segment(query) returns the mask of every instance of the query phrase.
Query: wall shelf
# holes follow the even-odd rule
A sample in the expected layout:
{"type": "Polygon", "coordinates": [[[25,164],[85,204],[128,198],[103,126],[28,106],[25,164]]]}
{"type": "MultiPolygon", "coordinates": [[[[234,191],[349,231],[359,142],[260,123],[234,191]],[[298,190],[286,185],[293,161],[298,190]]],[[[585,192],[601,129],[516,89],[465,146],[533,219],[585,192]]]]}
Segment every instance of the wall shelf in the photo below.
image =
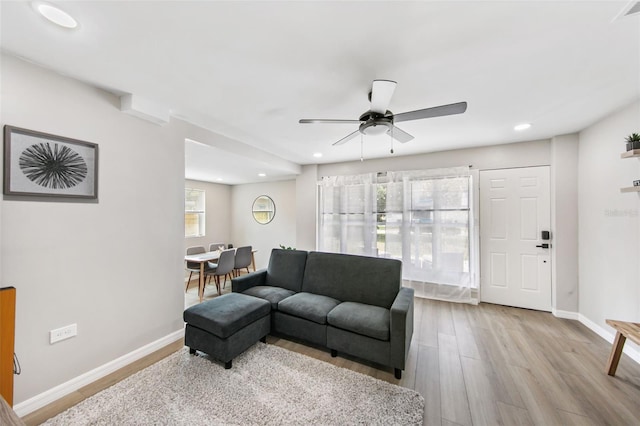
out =
{"type": "MultiPolygon", "coordinates": [[[[621,154],[621,158],[623,159],[636,157],[640,159],[640,149],[635,149],[621,154]]],[[[633,187],[628,187],[620,188],[620,193],[640,192],[640,186],[631,186],[633,187]]]]}
{"type": "Polygon", "coordinates": [[[621,193],[636,192],[640,192],[640,186],[631,186],[633,187],[629,187],[621,188],[620,191],[621,193]]]}
{"type": "Polygon", "coordinates": [[[625,158],[640,157],[640,149],[637,149],[629,151],[621,154],[621,158],[625,158]]]}

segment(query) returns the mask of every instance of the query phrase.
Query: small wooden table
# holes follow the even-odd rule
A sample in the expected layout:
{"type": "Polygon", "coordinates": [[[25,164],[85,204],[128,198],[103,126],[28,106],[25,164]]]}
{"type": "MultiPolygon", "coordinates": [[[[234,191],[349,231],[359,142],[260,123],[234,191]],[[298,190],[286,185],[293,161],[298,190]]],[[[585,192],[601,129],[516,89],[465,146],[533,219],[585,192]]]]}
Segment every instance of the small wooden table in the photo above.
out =
{"type": "MultiPolygon", "coordinates": [[[[199,288],[198,293],[200,302],[203,301],[205,285],[205,274],[204,276],[205,264],[208,262],[214,262],[218,260],[220,256],[221,251],[217,250],[216,251],[212,251],[198,254],[188,255],[184,258],[186,262],[190,262],[199,263],[200,267],[199,280],[199,288]]],[[[254,255],[257,250],[252,250],[252,266],[254,273],[256,269],[255,264],[255,259],[254,255]]]]}
{"type": "Polygon", "coordinates": [[[607,319],[606,318],[606,323],[615,329],[616,329],[616,335],[608,362],[607,367],[607,375],[614,376],[622,354],[624,345],[628,337],[635,344],[640,344],[640,323],[636,323],[607,319]]]}

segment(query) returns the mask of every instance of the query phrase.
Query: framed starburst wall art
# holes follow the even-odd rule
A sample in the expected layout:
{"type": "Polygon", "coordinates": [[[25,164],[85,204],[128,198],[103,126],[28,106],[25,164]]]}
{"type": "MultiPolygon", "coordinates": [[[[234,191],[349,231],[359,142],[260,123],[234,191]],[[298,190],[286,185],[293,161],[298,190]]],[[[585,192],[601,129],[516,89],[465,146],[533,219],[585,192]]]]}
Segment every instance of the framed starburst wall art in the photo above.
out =
{"type": "Polygon", "coordinates": [[[96,144],[5,125],[4,130],[4,194],[13,196],[50,197],[73,199],[97,199],[98,167],[98,145],[96,144]]]}

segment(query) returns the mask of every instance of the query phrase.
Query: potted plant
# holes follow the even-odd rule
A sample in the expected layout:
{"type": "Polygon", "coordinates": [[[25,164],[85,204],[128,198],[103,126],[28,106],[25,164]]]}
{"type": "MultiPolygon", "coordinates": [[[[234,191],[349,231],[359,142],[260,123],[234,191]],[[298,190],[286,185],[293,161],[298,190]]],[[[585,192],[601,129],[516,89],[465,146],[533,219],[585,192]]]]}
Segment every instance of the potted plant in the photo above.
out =
{"type": "Polygon", "coordinates": [[[625,139],[627,143],[626,145],[627,151],[636,150],[636,149],[640,149],[640,134],[638,133],[633,133],[629,135],[625,138],[625,139]]]}

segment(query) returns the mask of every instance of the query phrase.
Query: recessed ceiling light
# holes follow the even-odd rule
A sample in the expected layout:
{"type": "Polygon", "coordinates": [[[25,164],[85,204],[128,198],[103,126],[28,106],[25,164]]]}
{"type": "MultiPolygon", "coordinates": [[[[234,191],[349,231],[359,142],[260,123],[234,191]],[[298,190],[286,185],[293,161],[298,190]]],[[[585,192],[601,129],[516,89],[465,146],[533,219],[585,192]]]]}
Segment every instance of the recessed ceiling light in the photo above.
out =
{"type": "Polygon", "coordinates": [[[521,123],[523,124],[519,124],[514,127],[514,130],[519,131],[525,130],[530,128],[531,126],[531,124],[529,123],[521,123]]]}
{"type": "Polygon", "coordinates": [[[259,173],[258,176],[261,177],[266,177],[266,174],[264,173],[259,173]]]}
{"type": "Polygon", "coordinates": [[[321,158],[323,154],[319,152],[317,152],[313,154],[313,157],[317,158],[321,158]]]}
{"type": "Polygon", "coordinates": [[[50,21],[62,27],[72,29],[77,27],[78,25],[77,21],[74,18],[64,11],[53,5],[49,3],[43,2],[37,1],[39,2],[33,2],[33,7],[43,16],[50,21]]]}
{"type": "Polygon", "coordinates": [[[223,181],[223,179],[222,178],[218,178],[215,180],[219,181],[223,181]]]}

